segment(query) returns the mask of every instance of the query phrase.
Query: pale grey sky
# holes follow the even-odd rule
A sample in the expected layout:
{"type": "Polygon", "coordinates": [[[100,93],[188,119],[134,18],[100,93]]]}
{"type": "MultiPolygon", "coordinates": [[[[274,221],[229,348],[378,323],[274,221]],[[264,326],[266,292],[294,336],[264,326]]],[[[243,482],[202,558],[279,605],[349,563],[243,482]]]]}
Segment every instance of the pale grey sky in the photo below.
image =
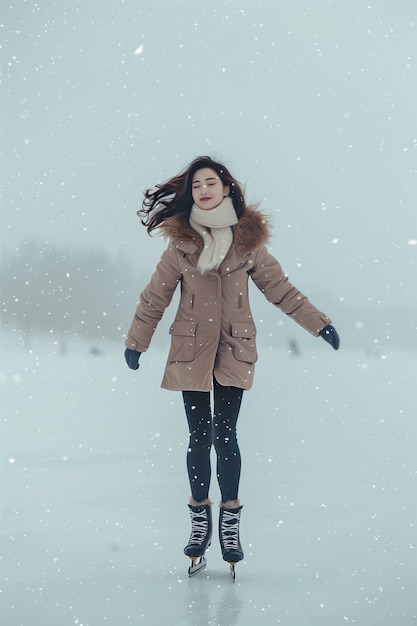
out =
{"type": "Polygon", "coordinates": [[[271,249],[295,283],[334,318],[346,313],[347,324],[356,324],[349,311],[372,307],[384,324],[403,323],[415,338],[417,231],[417,149],[416,0],[385,0],[366,2],[339,0],[200,1],[98,0],[60,2],[30,0],[24,3],[11,1],[2,7],[3,71],[2,100],[3,158],[2,240],[7,249],[33,237],[71,246],[89,245],[130,252],[133,263],[148,263],[150,272],[162,249],[162,242],[150,241],[135,215],[144,189],[175,174],[197,155],[208,154],[225,161],[237,178],[246,186],[248,199],[262,201],[261,207],[272,217],[274,232],[271,249]]]}

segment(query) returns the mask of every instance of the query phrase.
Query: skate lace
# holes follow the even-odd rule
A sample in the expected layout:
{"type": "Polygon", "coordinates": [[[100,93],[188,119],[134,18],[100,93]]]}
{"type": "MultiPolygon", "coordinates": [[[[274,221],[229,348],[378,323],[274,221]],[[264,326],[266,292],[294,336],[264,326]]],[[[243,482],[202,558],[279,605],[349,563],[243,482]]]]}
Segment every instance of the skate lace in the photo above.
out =
{"type": "Polygon", "coordinates": [[[239,549],[239,529],[240,511],[236,513],[230,512],[225,509],[223,513],[222,521],[221,526],[221,532],[225,550],[235,549],[239,549]]]}
{"type": "Polygon", "coordinates": [[[192,512],[192,523],[191,534],[190,538],[189,543],[193,543],[200,544],[204,542],[205,536],[207,532],[208,526],[207,511],[196,513],[192,512]]]}

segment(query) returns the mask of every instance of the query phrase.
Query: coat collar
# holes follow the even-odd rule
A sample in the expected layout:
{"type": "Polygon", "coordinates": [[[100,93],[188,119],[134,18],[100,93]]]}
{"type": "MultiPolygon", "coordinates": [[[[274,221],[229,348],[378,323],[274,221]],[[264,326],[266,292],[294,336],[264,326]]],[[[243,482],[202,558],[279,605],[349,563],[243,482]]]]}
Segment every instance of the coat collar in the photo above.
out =
{"type": "MultiPolygon", "coordinates": [[[[246,207],[244,212],[237,224],[233,227],[234,235],[233,241],[235,246],[241,254],[252,252],[261,245],[268,241],[270,233],[270,227],[267,218],[262,213],[251,207],[246,207]]],[[[202,239],[198,233],[194,231],[187,220],[184,215],[180,214],[166,219],[160,226],[160,230],[163,236],[171,241],[172,244],[185,252],[192,254],[196,252],[201,252],[203,245],[202,239]]]]}

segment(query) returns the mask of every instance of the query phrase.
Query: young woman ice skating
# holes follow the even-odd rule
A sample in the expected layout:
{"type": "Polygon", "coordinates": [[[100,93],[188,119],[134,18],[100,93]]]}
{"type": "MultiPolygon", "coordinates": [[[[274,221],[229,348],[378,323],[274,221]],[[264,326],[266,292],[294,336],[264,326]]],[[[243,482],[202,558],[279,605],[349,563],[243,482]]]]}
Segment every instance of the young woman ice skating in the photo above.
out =
{"type": "Polygon", "coordinates": [[[139,215],[149,234],[158,229],[169,241],[149,283],[142,292],[126,341],[125,359],[131,369],[138,369],[140,355],[148,349],[155,330],[179,283],[181,292],[177,313],[170,329],[171,345],[161,386],[167,390],[181,390],[190,436],[187,457],[187,465],[191,494],[189,509],[191,520],[191,534],[184,552],[191,560],[189,574],[193,575],[205,566],[205,552],[211,541],[212,531],[212,517],[209,490],[211,476],[210,453],[213,444],[217,455],[217,477],[222,499],[219,512],[219,536],[223,559],[230,564],[233,580],[235,575],[235,564],[244,558],[239,535],[239,526],[242,507],[238,495],[241,461],[236,432],[243,391],[251,388],[257,358],[256,331],[248,298],[248,281],[249,277],[269,301],[313,335],[322,337],[336,350],[339,346],[339,339],[329,317],[317,309],[288,280],[277,260],[266,250],[269,228],[265,217],[254,207],[246,205],[241,187],[225,166],[207,157],[198,157],[183,172],[152,190],[147,190],[139,215]]]}

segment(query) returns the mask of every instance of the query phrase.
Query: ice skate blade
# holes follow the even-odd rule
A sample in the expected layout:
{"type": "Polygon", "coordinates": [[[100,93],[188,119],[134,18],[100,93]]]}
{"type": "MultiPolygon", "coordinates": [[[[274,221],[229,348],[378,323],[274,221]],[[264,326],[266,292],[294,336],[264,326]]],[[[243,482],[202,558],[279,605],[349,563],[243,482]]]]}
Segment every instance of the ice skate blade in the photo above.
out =
{"type": "Polygon", "coordinates": [[[231,562],[229,563],[230,567],[230,571],[232,578],[234,584],[235,582],[236,576],[235,567],[236,563],[235,562],[231,562]]]}
{"type": "Polygon", "coordinates": [[[201,556],[203,557],[190,557],[192,562],[191,566],[188,569],[188,573],[189,577],[193,577],[201,571],[206,568],[207,562],[205,556],[201,556]]]}

